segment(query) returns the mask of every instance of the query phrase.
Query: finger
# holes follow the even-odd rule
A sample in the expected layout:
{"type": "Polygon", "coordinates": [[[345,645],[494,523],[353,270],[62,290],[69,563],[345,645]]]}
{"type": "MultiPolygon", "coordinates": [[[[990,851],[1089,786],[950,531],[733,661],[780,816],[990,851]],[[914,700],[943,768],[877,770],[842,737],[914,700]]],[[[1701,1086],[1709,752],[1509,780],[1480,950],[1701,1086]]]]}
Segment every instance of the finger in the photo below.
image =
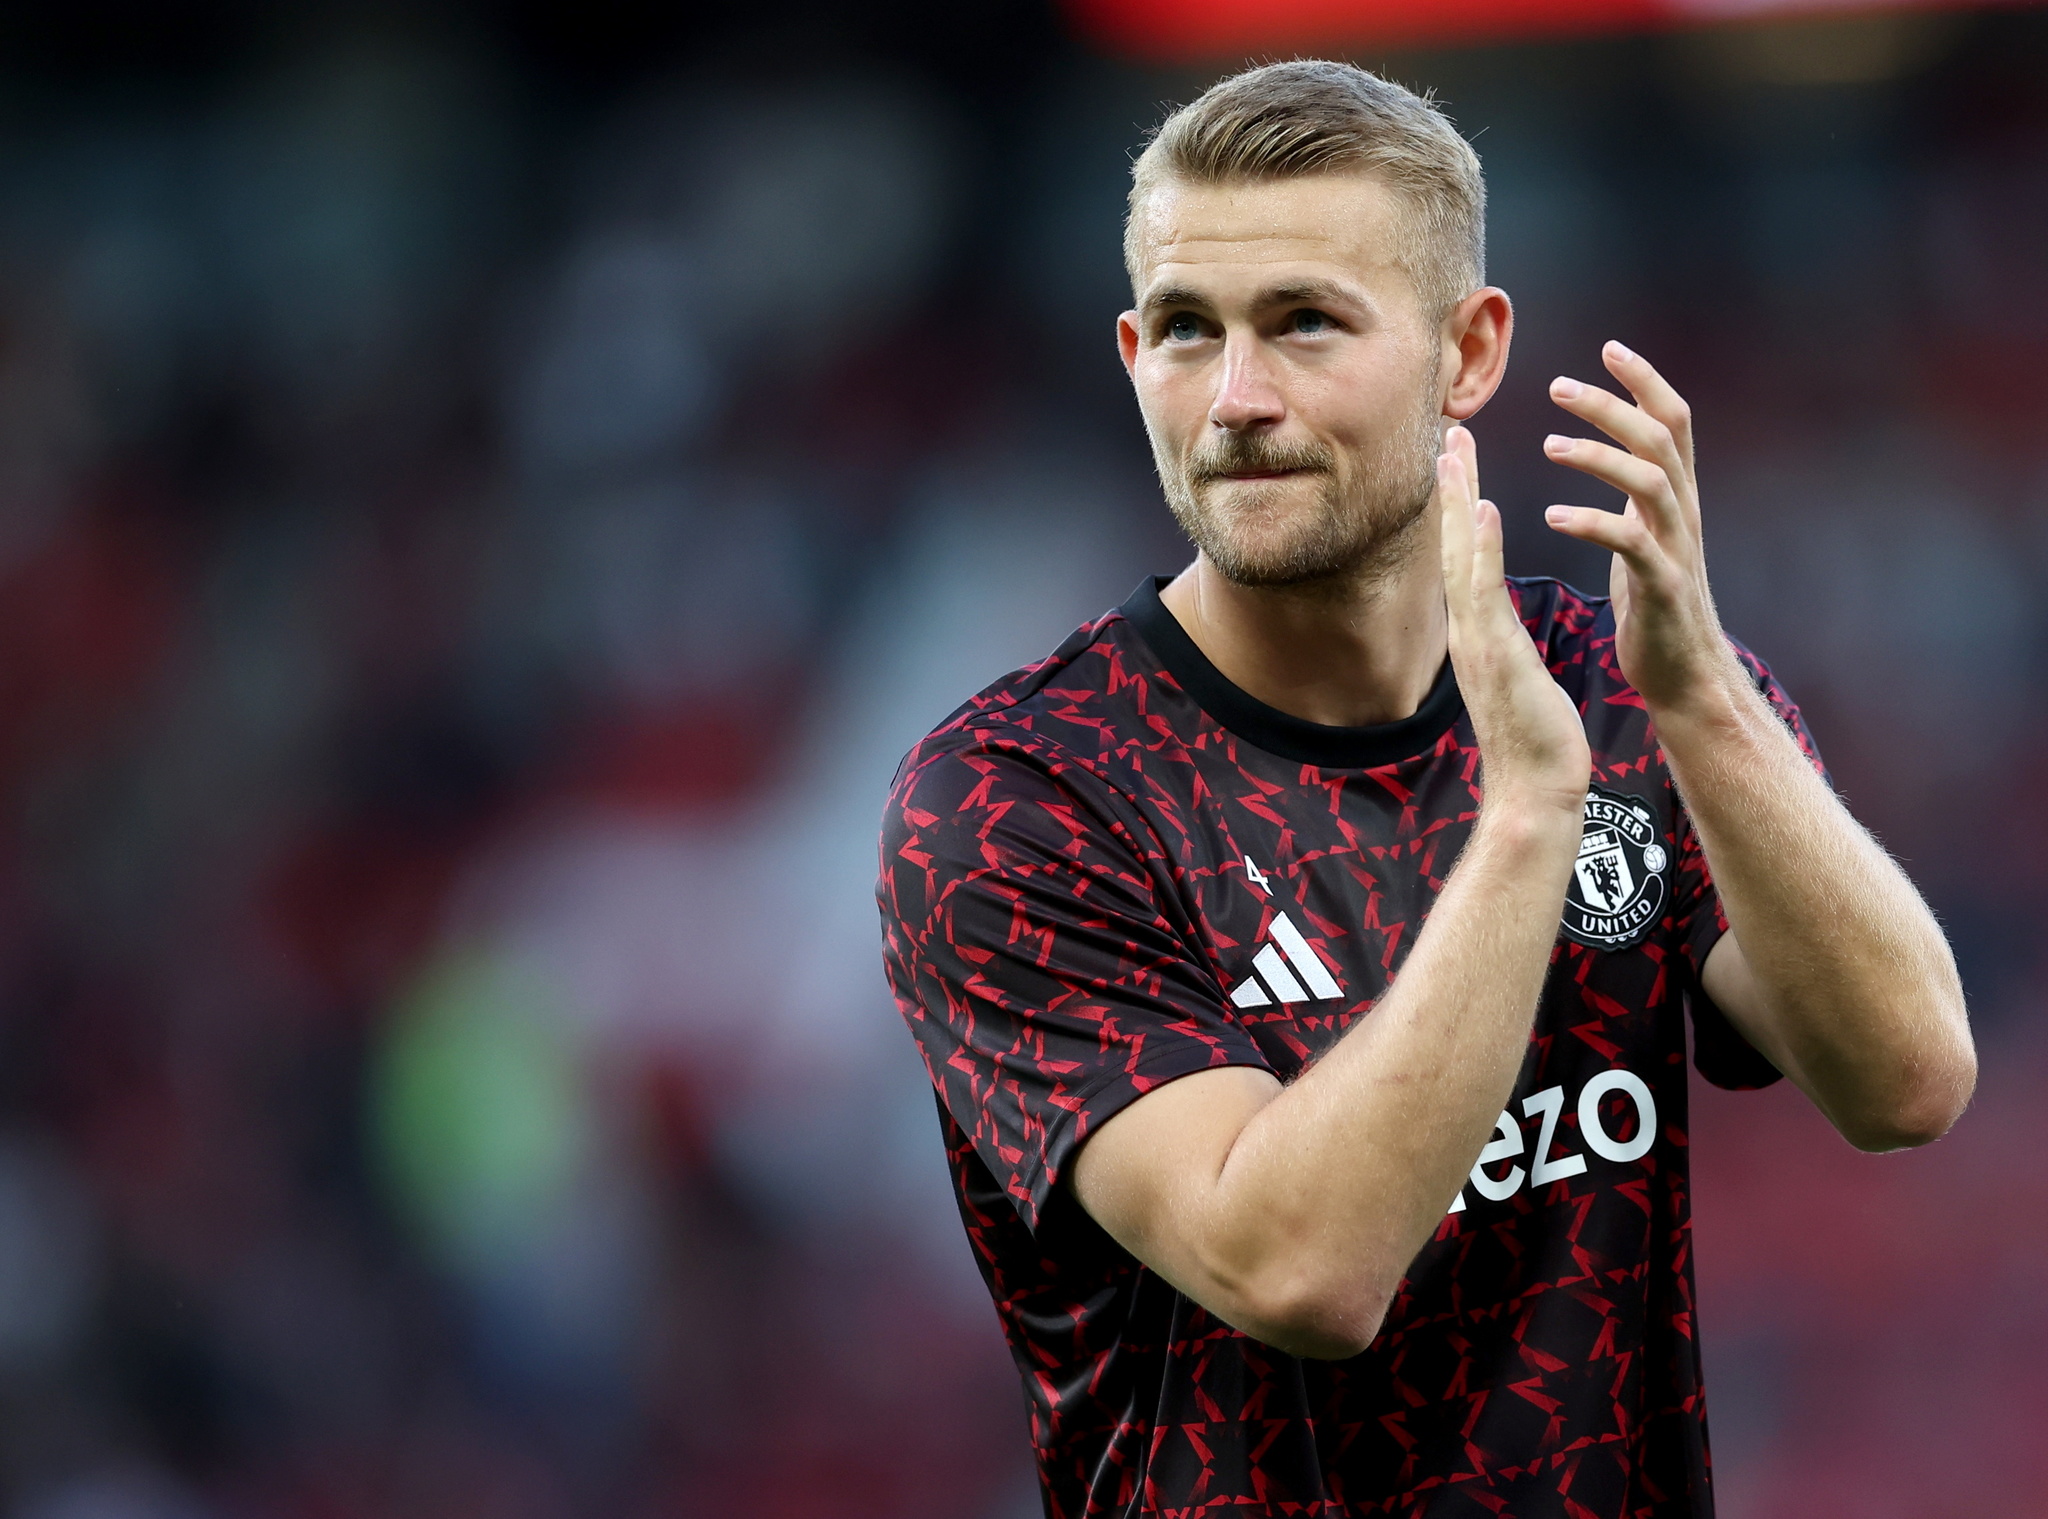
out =
{"type": "Polygon", "coordinates": [[[1473,518],[1473,547],[1471,555],[1471,581],[1475,597],[1490,610],[1498,610],[1492,606],[1495,597],[1506,604],[1502,521],[1497,507],[1491,501],[1479,500],[1473,518]]]}
{"type": "Polygon", "coordinates": [[[1618,341],[1609,341],[1602,349],[1603,362],[1609,370],[1630,392],[1644,411],[1664,425],[1672,434],[1689,479],[1692,471],[1693,440],[1689,405],[1653,366],[1618,341]]]}
{"type": "Polygon", "coordinates": [[[1446,588],[1452,598],[1455,611],[1462,611],[1470,602],[1474,520],[1478,505],[1476,475],[1476,450],[1469,430],[1453,427],[1446,435],[1444,454],[1439,458],[1439,487],[1441,498],[1443,559],[1446,588]]]}
{"type": "Polygon", "coordinates": [[[1445,439],[1446,449],[1455,454],[1464,462],[1472,503],[1476,506],[1482,491],[1476,448],[1476,439],[1471,430],[1462,426],[1454,426],[1446,431],[1445,439]]]}
{"type": "Polygon", "coordinates": [[[1664,589],[1674,574],[1671,558],[1641,518],[1633,513],[1616,513],[1565,505],[1553,505],[1546,510],[1545,522],[1555,530],[1619,556],[1642,586],[1655,590],[1664,589]]]}
{"type": "Polygon", "coordinates": [[[1550,398],[1561,407],[1597,427],[1631,453],[1658,464],[1682,478],[1686,461],[1669,426],[1643,408],[1631,405],[1607,391],[1566,376],[1558,376],[1550,385],[1550,398]]]}
{"type": "Polygon", "coordinates": [[[1528,644],[1528,634],[1507,588],[1504,569],[1504,535],[1501,514],[1493,502],[1482,500],[1477,503],[1474,520],[1471,583],[1476,610],[1490,637],[1528,644]]]}
{"type": "Polygon", "coordinates": [[[1453,620],[1462,620],[1469,607],[1469,583],[1473,530],[1473,499],[1464,462],[1455,452],[1447,452],[1438,458],[1438,490],[1440,506],[1442,571],[1448,607],[1453,620]]]}
{"type": "Polygon", "coordinates": [[[1545,439],[1545,453],[1551,460],[1582,471],[1623,492],[1638,505],[1654,532],[1675,542],[1688,525],[1670,473],[1664,466],[1595,440],[1570,438],[1554,434],[1545,439]]]}

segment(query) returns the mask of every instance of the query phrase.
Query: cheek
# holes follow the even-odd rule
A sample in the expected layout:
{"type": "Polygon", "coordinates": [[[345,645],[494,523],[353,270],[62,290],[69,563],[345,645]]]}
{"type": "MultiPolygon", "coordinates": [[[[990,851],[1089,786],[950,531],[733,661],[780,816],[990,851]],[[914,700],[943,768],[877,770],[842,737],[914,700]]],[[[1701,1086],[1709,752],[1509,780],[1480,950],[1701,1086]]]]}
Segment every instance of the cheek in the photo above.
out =
{"type": "Polygon", "coordinates": [[[1313,431],[1345,449],[1367,448],[1384,432],[1387,409],[1385,395],[1370,386],[1369,376],[1319,376],[1316,382],[1303,388],[1297,402],[1297,415],[1313,431]]]}
{"type": "Polygon", "coordinates": [[[1334,443],[1352,449],[1371,450],[1410,428],[1415,412],[1426,400],[1433,371],[1426,375],[1413,354],[1375,355],[1372,361],[1305,377],[1298,404],[1303,420],[1334,443]]]}
{"type": "Polygon", "coordinates": [[[1209,408],[1209,397],[1200,372],[1193,366],[1159,362],[1141,356],[1133,371],[1134,390],[1147,428],[1154,436],[1179,442],[1197,432],[1206,420],[1209,408]]]}

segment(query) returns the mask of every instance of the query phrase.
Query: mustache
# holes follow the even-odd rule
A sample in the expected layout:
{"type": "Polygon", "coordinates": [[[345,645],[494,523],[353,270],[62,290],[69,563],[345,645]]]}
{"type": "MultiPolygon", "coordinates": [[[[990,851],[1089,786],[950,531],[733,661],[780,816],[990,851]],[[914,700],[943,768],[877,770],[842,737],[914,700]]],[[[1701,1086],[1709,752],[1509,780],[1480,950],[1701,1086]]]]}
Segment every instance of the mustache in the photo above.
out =
{"type": "Polygon", "coordinates": [[[1188,473],[1191,480],[1200,483],[1240,474],[1292,471],[1330,473],[1335,464],[1331,449],[1311,441],[1282,441],[1253,434],[1224,434],[1220,440],[1196,450],[1189,458],[1188,473]]]}

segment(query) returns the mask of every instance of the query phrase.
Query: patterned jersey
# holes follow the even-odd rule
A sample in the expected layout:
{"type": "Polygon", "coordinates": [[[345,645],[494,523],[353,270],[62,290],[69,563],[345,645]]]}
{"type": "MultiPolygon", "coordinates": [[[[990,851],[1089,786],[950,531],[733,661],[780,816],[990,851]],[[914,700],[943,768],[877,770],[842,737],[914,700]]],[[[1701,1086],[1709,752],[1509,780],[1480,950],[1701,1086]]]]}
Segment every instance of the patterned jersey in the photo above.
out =
{"type": "MultiPolygon", "coordinates": [[[[1777,1075],[1698,991],[1698,968],[1726,922],[1637,695],[1618,672],[1610,607],[1552,580],[1513,580],[1510,590],[1553,675],[1578,703],[1594,758],[1594,783],[1552,963],[1512,1102],[1364,1354],[1337,1363],[1294,1358],[1235,1331],[1117,1246],[1060,1183],[1088,1135],[1145,1092],[1191,1072],[1242,1064],[1291,1080],[1371,1009],[1391,984],[1474,823],[1480,795],[1477,744],[1448,663],[1413,716],[1381,727],[1327,728],[1268,708],[1225,680],[1162,604],[1154,580],[1050,655],[974,697],[909,754],[885,814],[880,891],[888,975],[935,1088],[960,1209],[1024,1383],[1048,1515],[1081,1516],[1513,1516],[1704,1516],[1711,1508],[1689,1242],[1685,1020],[1690,1007],[1696,1065],[1720,1086],[1762,1086],[1777,1075]]],[[[1812,753],[1796,709],[1746,651],[1759,685],[1812,753]]]]}

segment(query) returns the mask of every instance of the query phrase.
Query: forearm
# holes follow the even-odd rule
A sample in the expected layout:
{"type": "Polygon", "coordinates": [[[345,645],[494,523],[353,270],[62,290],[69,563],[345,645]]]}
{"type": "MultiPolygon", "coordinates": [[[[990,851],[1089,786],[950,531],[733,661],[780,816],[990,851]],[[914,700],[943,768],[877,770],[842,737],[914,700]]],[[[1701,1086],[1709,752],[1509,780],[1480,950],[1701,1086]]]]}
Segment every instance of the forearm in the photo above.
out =
{"type": "Polygon", "coordinates": [[[1224,1160],[1209,1201],[1212,1270],[1260,1318],[1301,1329],[1343,1355],[1366,1343],[1411,1260],[1440,1222],[1509,1097],[1521,1064],[1555,936],[1580,821],[1573,811],[1503,807],[1483,815],[1390,993],[1310,1070],[1247,1121],[1224,1160]]]}
{"type": "Polygon", "coordinates": [[[1942,931],[1903,872],[1837,801],[1731,654],[1725,670],[1682,709],[1652,712],[1671,771],[1699,835],[1735,941],[1717,961],[1710,987],[1748,1038],[1804,1090],[1851,1141],[1873,1150],[1924,1141],[1942,1132],[1965,1105],[1976,1074],[1960,986],[1942,931]]]}

